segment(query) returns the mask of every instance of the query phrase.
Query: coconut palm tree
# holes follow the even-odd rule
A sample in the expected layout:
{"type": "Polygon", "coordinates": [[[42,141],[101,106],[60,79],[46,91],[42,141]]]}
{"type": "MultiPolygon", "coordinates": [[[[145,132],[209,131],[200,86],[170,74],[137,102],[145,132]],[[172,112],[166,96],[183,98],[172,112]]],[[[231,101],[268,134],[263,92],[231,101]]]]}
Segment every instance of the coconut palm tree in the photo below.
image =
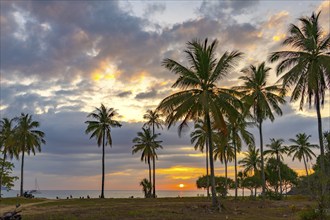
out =
{"type": "MultiPolygon", "coordinates": [[[[141,161],[145,161],[145,163],[148,163],[149,173],[149,180],[150,184],[152,183],[151,174],[151,166],[150,161],[154,158],[158,159],[157,155],[156,150],[163,147],[159,144],[163,141],[160,141],[156,140],[159,135],[160,134],[152,134],[149,128],[148,129],[144,128],[142,128],[142,132],[138,132],[136,137],[132,140],[135,145],[133,147],[132,154],[134,154],[141,151],[142,152],[141,157],[141,161]]],[[[151,193],[152,187],[150,187],[150,191],[149,194],[152,195],[151,193]]]]}
{"type": "Polygon", "coordinates": [[[228,138],[223,138],[223,136],[218,134],[218,135],[215,136],[214,141],[215,148],[214,149],[214,160],[216,160],[218,158],[220,162],[225,164],[225,188],[227,193],[228,187],[227,181],[228,175],[228,162],[232,162],[235,156],[234,150],[235,150],[232,144],[233,143],[228,142],[227,139],[228,138]]]}
{"type": "Polygon", "coordinates": [[[308,183],[308,187],[310,190],[310,185],[308,176],[309,176],[307,165],[307,162],[317,155],[312,151],[312,148],[317,148],[320,146],[309,143],[308,140],[311,136],[312,135],[307,135],[304,133],[299,133],[296,135],[296,139],[289,139],[289,141],[294,143],[294,144],[289,146],[289,153],[290,157],[292,154],[292,160],[298,159],[299,161],[303,160],[305,168],[308,183]]]}
{"type": "Polygon", "coordinates": [[[169,128],[180,120],[179,131],[179,135],[189,121],[196,121],[202,117],[207,128],[209,147],[210,176],[211,180],[212,204],[213,207],[218,207],[218,202],[216,194],[214,174],[213,147],[212,136],[211,119],[215,128],[219,129],[226,133],[227,130],[225,122],[225,117],[235,117],[239,114],[237,104],[239,101],[233,94],[232,90],[220,88],[217,85],[218,81],[224,78],[227,74],[231,72],[242,55],[242,53],[235,51],[230,53],[226,51],[219,60],[216,58],[215,52],[218,41],[214,40],[210,45],[206,38],[204,42],[194,40],[187,43],[188,47],[185,51],[188,61],[188,66],[185,66],[172,59],[164,59],[163,66],[167,69],[178,75],[178,78],[172,87],[181,89],[181,90],[163,99],[157,109],[166,116],[166,122],[169,128]]]}
{"type": "MultiPolygon", "coordinates": [[[[320,107],[324,104],[325,96],[325,91],[330,88],[330,35],[323,32],[318,20],[320,15],[320,11],[319,13],[313,13],[311,17],[303,17],[299,18],[301,25],[300,27],[294,24],[290,24],[288,36],[283,42],[283,46],[290,46],[291,50],[278,51],[271,54],[269,59],[272,63],[281,60],[276,69],[278,75],[282,75],[280,80],[285,88],[293,88],[291,96],[291,101],[296,101],[300,99],[300,109],[302,109],[306,99],[310,106],[314,103],[316,108],[318,127],[319,143],[321,154],[321,170],[324,175],[325,173],[324,158],[324,149],[322,133],[322,121],[320,107]]],[[[324,195],[326,187],[323,183],[322,186],[322,194],[324,195]]]]}
{"type": "MultiPolygon", "coordinates": [[[[259,175],[260,171],[259,170],[261,166],[261,157],[259,151],[255,146],[250,144],[249,146],[248,144],[248,151],[244,153],[243,153],[245,157],[241,160],[238,163],[242,165],[245,169],[244,168],[244,173],[252,175],[250,174],[252,174],[256,176],[259,175]]],[[[256,195],[256,190],[257,186],[255,189],[255,193],[256,195]]]]}
{"type": "Polygon", "coordinates": [[[228,127],[229,127],[230,141],[231,139],[234,150],[234,157],[235,177],[235,198],[237,198],[238,181],[237,178],[237,155],[241,150],[242,146],[242,142],[243,142],[248,145],[250,144],[254,145],[254,138],[253,134],[248,131],[247,128],[252,126],[256,123],[248,122],[242,117],[237,117],[234,121],[230,123],[228,127]]]}
{"type": "MultiPolygon", "coordinates": [[[[147,110],[147,113],[142,117],[146,120],[148,120],[144,125],[144,127],[152,127],[152,133],[154,136],[155,132],[155,125],[159,130],[159,128],[163,129],[162,124],[164,124],[163,120],[160,118],[161,116],[157,111],[147,110]]],[[[153,189],[153,196],[155,199],[156,195],[156,191],[155,188],[156,184],[155,170],[155,157],[152,158],[153,166],[153,181],[152,185],[153,189]]]]}
{"type": "Polygon", "coordinates": [[[205,147],[206,159],[206,168],[207,194],[208,198],[210,196],[209,191],[209,169],[208,164],[209,166],[208,157],[209,154],[208,151],[209,150],[207,138],[208,136],[207,131],[207,127],[205,123],[200,119],[195,122],[193,133],[192,131],[190,135],[191,139],[191,144],[194,144],[195,142],[194,149],[197,150],[199,149],[202,153],[204,151],[204,147],[205,147]]]}
{"type": "Polygon", "coordinates": [[[17,150],[14,145],[14,119],[2,118],[0,122],[0,149],[2,152],[3,156],[2,165],[1,163],[0,183],[0,199],[1,197],[1,189],[3,176],[4,170],[4,166],[8,155],[11,159],[14,157],[18,159],[18,154],[17,150]]]}
{"type": "Polygon", "coordinates": [[[29,156],[32,152],[35,156],[36,151],[40,152],[41,150],[41,144],[45,144],[46,142],[44,139],[45,133],[39,130],[35,130],[41,125],[38,121],[33,121],[32,119],[32,115],[22,113],[20,117],[14,119],[17,121],[17,125],[15,128],[15,144],[18,148],[17,149],[19,153],[22,153],[21,160],[21,179],[20,192],[20,196],[23,196],[23,180],[24,164],[24,160],[25,154],[26,152],[29,156]]]}
{"type": "Polygon", "coordinates": [[[87,134],[91,133],[90,139],[95,138],[96,138],[97,142],[97,145],[100,147],[102,144],[102,177],[101,190],[101,194],[100,198],[104,198],[104,192],[105,170],[105,146],[108,145],[112,148],[112,145],[111,128],[115,128],[123,126],[118,122],[118,121],[114,119],[118,114],[117,111],[112,108],[108,108],[101,104],[100,108],[95,108],[95,110],[91,113],[87,115],[87,118],[91,118],[95,120],[89,121],[84,121],[87,125],[85,132],[87,134]]]}
{"type": "Polygon", "coordinates": [[[252,108],[253,115],[257,124],[259,129],[260,141],[261,166],[262,184],[262,193],[264,196],[266,187],[265,184],[264,159],[263,154],[263,144],[262,123],[268,118],[272,121],[276,120],[273,113],[274,112],[278,115],[282,115],[282,111],[278,104],[285,104],[284,95],[285,91],[281,86],[275,85],[268,86],[267,81],[269,74],[270,68],[265,66],[265,61],[258,66],[251,65],[251,66],[242,70],[245,75],[238,78],[244,81],[244,85],[236,87],[235,88],[241,91],[243,95],[242,100],[247,105],[249,109],[252,108]]]}
{"type": "Polygon", "coordinates": [[[272,138],[270,139],[271,143],[266,145],[266,146],[270,148],[269,150],[265,150],[264,153],[264,155],[269,155],[276,158],[277,164],[278,175],[280,183],[280,196],[282,193],[282,183],[281,174],[280,163],[283,159],[283,155],[287,153],[288,152],[288,148],[287,147],[282,145],[284,142],[284,140],[282,139],[276,139],[272,138]]]}

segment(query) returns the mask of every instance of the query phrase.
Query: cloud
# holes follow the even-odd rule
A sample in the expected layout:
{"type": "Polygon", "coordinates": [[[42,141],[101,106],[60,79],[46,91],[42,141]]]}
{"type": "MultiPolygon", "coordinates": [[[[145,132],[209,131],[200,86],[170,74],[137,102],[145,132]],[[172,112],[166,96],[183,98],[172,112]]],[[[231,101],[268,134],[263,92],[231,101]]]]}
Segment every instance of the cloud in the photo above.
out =
{"type": "Polygon", "coordinates": [[[121,97],[126,97],[132,94],[132,92],[130,91],[126,91],[124,92],[118,93],[117,96],[123,98],[121,97]]]}
{"type": "Polygon", "coordinates": [[[153,87],[151,90],[147,92],[143,92],[139,93],[134,97],[137,99],[148,99],[155,98],[157,96],[157,92],[153,87]]]}
{"type": "Polygon", "coordinates": [[[144,11],[143,17],[150,17],[158,13],[162,13],[164,12],[166,8],[166,4],[162,3],[148,3],[145,8],[144,11]]]}

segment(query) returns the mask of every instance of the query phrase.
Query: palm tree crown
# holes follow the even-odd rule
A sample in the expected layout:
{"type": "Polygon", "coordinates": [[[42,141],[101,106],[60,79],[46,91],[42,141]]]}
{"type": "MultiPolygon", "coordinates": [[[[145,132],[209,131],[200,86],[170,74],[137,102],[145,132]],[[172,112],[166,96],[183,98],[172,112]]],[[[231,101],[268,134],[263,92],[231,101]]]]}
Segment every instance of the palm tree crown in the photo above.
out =
{"type": "Polygon", "coordinates": [[[290,139],[288,140],[294,144],[292,145],[290,145],[289,148],[289,155],[292,155],[292,160],[298,159],[299,161],[303,160],[305,166],[306,174],[308,177],[308,173],[307,164],[306,163],[314,157],[316,157],[315,153],[312,150],[312,148],[318,148],[318,145],[311,144],[308,140],[311,136],[312,135],[307,135],[304,133],[300,133],[296,135],[296,139],[290,139]]]}
{"type": "Polygon", "coordinates": [[[261,163],[261,161],[259,149],[255,149],[257,148],[253,145],[249,145],[248,147],[248,151],[244,153],[242,153],[246,156],[241,160],[239,162],[244,168],[245,166],[244,173],[252,173],[257,174],[259,169],[260,169],[261,163]]]}

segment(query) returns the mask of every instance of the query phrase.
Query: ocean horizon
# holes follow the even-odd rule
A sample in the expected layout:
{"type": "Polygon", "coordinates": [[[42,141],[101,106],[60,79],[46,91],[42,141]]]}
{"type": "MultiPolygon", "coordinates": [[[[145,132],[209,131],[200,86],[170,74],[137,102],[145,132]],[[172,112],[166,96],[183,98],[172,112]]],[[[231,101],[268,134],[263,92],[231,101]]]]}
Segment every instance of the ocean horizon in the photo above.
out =
{"type": "MultiPolygon", "coordinates": [[[[34,193],[35,198],[42,198],[53,199],[60,198],[58,199],[77,198],[87,198],[88,196],[91,198],[99,198],[101,190],[41,190],[37,193],[34,193]]],[[[158,198],[175,197],[191,197],[206,196],[206,190],[157,190],[156,193],[158,198]]],[[[144,198],[144,194],[143,194],[142,190],[105,190],[104,193],[106,198],[144,198]]],[[[13,197],[17,197],[21,191],[18,190],[12,190],[8,191],[2,191],[2,197],[4,198],[13,197]]]]}

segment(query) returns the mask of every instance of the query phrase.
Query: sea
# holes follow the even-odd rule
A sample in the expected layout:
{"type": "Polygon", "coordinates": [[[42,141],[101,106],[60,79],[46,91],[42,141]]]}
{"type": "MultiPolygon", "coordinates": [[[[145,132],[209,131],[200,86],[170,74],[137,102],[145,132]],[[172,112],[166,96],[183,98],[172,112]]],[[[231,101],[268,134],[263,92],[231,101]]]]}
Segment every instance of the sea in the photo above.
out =
{"type": "MultiPolygon", "coordinates": [[[[100,190],[42,190],[33,194],[35,198],[59,199],[76,198],[99,198],[100,194],[100,190]]],[[[157,190],[156,193],[158,198],[175,197],[202,197],[206,196],[206,190],[157,190]]],[[[144,193],[140,190],[105,190],[104,192],[106,198],[144,198],[144,193]]],[[[3,196],[4,198],[13,197],[17,197],[19,194],[19,190],[12,190],[8,191],[2,191],[3,196]]]]}

